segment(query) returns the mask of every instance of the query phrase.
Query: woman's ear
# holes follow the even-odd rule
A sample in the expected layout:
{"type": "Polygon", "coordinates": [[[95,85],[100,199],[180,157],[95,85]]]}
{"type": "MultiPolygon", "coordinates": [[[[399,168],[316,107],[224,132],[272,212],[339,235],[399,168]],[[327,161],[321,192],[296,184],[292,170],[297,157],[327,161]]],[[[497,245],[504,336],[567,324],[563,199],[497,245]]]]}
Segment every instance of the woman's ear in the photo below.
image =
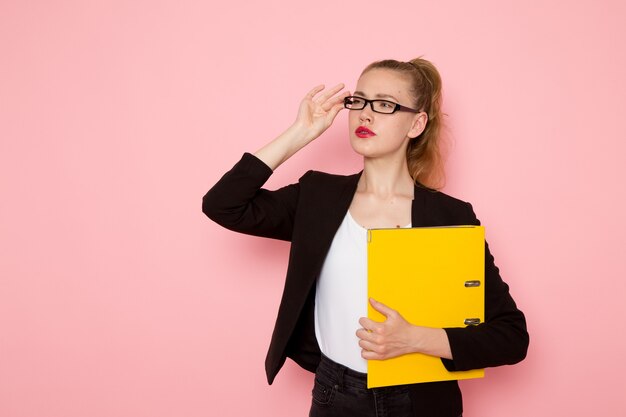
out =
{"type": "Polygon", "coordinates": [[[413,123],[407,135],[411,138],[415,138],[422,134],[425,129],[426,125],[428,121],[428,116],[426,112],[421,112],[416,114],[413,120],[413,123]]]}

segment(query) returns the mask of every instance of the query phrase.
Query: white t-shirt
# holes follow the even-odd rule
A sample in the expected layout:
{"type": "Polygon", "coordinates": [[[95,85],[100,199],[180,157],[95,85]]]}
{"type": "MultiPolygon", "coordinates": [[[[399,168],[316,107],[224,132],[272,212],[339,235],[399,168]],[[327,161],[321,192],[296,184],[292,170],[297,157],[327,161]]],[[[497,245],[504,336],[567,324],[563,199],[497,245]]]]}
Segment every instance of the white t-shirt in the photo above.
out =
{"type": "Polygon", "coordinates": [[[360,328],[359,319],[367,316],[367,230],[356,223],[348,211],[335,235],[316,284],[315,313],[315,333],[322,353],[332,360],[356,371],[367,373],[367,361],[361,357],[361,349],[355,332],[360,328]]]}

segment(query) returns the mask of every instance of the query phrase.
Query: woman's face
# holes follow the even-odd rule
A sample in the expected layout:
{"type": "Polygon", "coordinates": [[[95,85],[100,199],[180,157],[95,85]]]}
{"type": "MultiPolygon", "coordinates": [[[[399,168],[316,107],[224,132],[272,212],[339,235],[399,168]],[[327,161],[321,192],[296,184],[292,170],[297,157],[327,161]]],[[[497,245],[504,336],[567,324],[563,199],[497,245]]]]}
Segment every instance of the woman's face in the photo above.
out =
{"type": "MultiPolygon", "coordinates": [[[[369,104],[361,110],[349,110],[349,119],[350,141],[354,151],[367,158],[377,158],[395,155],[399,158],[405,158],[406,147],[410,139],[417,136],[423,131],[426,121],[426,114],[397,111],[392,114],[383,114],[374,112],[369,104]]],[[[371,100],[378,99],[388,100],[410,108],[416,107],[414,101],[409,92],[411,88],[410,80],[404,75],[396,71],[387,69],[372,69],[363,74],[359,79],[353,95],[371,100]]]]}

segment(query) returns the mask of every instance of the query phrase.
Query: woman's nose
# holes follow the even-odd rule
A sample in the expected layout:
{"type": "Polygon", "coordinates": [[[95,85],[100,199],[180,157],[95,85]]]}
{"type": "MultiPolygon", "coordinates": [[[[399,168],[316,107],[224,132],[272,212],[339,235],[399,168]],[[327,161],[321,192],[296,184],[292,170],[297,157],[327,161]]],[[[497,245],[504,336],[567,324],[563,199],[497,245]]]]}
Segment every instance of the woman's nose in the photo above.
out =
{"type": "Polygon", "coordinates": [[[360,112],[359,117],[359,121],[363,122],[367,121],[371,122],[372,120],[372,111],[370,105],[366,105],[360,112]]]}

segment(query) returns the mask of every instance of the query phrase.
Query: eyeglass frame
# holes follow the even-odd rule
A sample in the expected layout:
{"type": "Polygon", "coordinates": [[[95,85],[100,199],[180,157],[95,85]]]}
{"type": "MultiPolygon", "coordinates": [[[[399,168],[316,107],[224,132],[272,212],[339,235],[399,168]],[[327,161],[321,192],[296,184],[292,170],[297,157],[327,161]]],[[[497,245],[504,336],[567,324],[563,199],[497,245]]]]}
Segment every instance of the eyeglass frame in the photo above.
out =
{"type": "Polygon", "coordinates": [[[415,113],[420,113],[420,111],[415,109],[410,108],[394,102],[392,101],[379,99],[371,100],[358,96],[349,96],[344,98],[344,108],[351,110],[361,110],[365,108],[369,104],[372,111],[381,114],[392,114],[398,111],[405,111],[415,113]],[[388,113],[381,112],[374,109],[374,102],[384,102],[389,103],[395,105],[394,109],[388,113]],[[352,108],[348,107],[348,101],[354,98],[359,99],[364,101],[363,107],[359,108],[352,108]]]}

